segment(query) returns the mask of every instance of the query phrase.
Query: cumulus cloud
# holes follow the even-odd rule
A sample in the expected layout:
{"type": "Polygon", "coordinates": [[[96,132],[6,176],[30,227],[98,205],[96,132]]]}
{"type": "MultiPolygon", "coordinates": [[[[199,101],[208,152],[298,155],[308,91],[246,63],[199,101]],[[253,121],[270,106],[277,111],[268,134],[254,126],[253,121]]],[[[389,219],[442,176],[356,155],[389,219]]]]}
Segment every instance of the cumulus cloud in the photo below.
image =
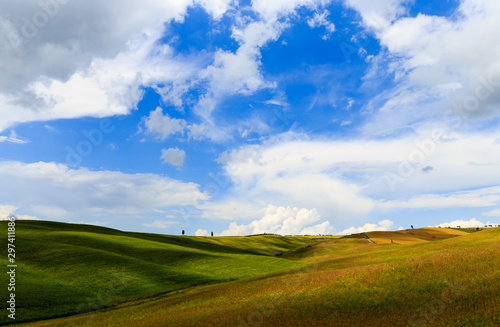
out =
{"type": "Polygon", "coordinates": [[[247,225],[239,225],[234,222],[230,224],[229,229],[222,232],[222,236],[239,236],[256,234],[271,233],[285,235],[293,235],[309,233],[315,233],[319,231],[327,233],[335,230],[330,227],[328,221],[315,226],[310,226],[321,219],[315,208],[310,210],[304,208],[280,207],[268,205],[263,216],[260,220],[256,220],[247,225]]]}
{"type": "Polygon", "coordinates": [[[163,115],[163,110],[161,107],[157,107],[156,110],[150,112],[149,116],[144,119],[144,123],[147,132],[158,136],[162,140],[164,140],[170,136],[179,133],[183,133],[187,126],[186,121],[181,119],[170,118],[168,114],[163,115]]]}
{"type": "Polygon", "coordinates": [[[500,49],[491,46],[500,42],[500,35],[489,32],[500,28],[500,22],[497,18],[500,13],[500,4],[494,0],[463,0],[452,18],[420,14],[414,17],[401,17],[403,1],[385,0],[387,8],[375,8],[375,1],[372,5],[363,0],[348,0],[347,3],[360,12],[366,25],[374,31],[381,44],[388,50],[381,52],[372,65],[376,72],[371,77],[393,75],[395,80],[395,88],[373,99],[368,106],[379,110],[369,120],[365,129],[366,133],[387,134],[417,127],[430,118],[452,125],[456,128],[464,125],[469,121],[483,120],[498,117],[497,105],[500,99],[500,49]],[[383,130],[376,126],[384,126],[383,130]]]}
{"type": "Polygon", "coordinates": [[[173,165],[179,167],[183,166],[186,155],[185,151],[177,148],[171,148],[169,149],[162,149],[161,154],[162,152],[161,158],[163,163],[168,163],[173,165]]]}
{"type": "MultiPolygon", "coordinates": [[[[217,20],[230,8],[230,0],[191,0],[169,1],[149,0],[142,4],[132,0],[103,2],[94,0],[83,2],[34,1],[29,0],[19,6],[11,2],[4,3],[0,17],[0,40],[7,45],[0,50],[0,67],[2,74],[0,81],[0,130],[22,122],[81,117],[85,116],[102,117],[128,113],[135,108],[142,97],[141,87],[161,85],[180,87],[203,67],[196,58],[183,58],[175,55],[168,45],[157,43],[164,33],[165,23],[183,20],[189,6],[200,5],[217,20]]],[[[173,96],[173,103],[180,96],[173,96]]]]}
{"type": "Polygon", "coordinates": [[[377,1],[365,0],[345,0],[346,5],[358,11],[361,15],[365,26],[373,30],[378,31],[389,26],[393,21],[407,11],[403,4],[410,2],[412,0],[381,0],[377,1]]]}
{"type": "Polygon", "coordinates": [[[195,232],[195,236],[199,236],[203,237],[205,236],[209,236],[209,232],[207,230],[199,229],[195,232]]]}
{"type": "Polygon", "coordinates": [[[11,215],[15,215],[17,219],[24,220],[39,220],[39,218],[35,216],[27,215],[22,215],[15,213],[18,208],[18,207],[11,205],[0,205],[0,220],[2,220],[6,219],[11,215]]]}
{"type": "Polygon", "coordinates": [[[218,20],[219,19],[231,8],[231,4],[232,4],[234,0],[195,0],[195,2],[200,4],[203,8],[204,7],[207,12],[210,13],[213,18],[218,20]]]}
{"type": "Polygon", "coordinates": [[[53,214],[62,219],[105,214],[107,217],[115,215],[134,215],[158,212],[167,207],[180,206],[192,206],[203,200],[208,200],[207,196],[199,190],[199,185],[192,183],[185,183],[162,176],[151,174],[128,174],[112,171],[92,171],[85,168],[71,169],[62,164],[41,162],[28,164],[12,161],[0,162],[0,176],[2,183],[0,190],[0,196],[5,202],[20,208],[24,211],[49,219],[53,214]]]}
{"type": "Polygon", "coordinates": [[[372,223],[367,223],[359,227],[351,227],[339,233],[329,221],[318,222],[322,219],[315,208],[310,210],[303,208],[303,209],[288,207],[280,207],[268,205],[262,218],[258,220],[255,220],[248,224],[243,224],[239,225],[235,222],[230,223],[229,228],[221,233],[222,236],[240,236],[269,233],[284,235],[347,235],[372,231],[389,231],[397,229],[393,221],[387,220],[382,220],[376,224],[372,223]]]}
{"type": "MultiPolygon", "coordinates": [[[[492,223],[488,221],[489,222],[484,223],[474,218],[471,219],[467,221],[463,220],[457,220],[450,222],[440,224],[438,227],[452,227],[456,228],[459,226],[463,228],[479,227],[483,227],[486,225],[493,225],[492,223]]],[[[498,224],[493,224],[496,225],[498,224]]]]}
{"type": "Polygon", "coordinates": [[[17,208],[16,206],[8,205],[0,205],[0,219],[5,219],[10,215],[14,213],[17,208]]]}
{"type": "Polygon", "coordinates": [[[358,227],[351,227],[342,231],[340,234],[345,235],[347,235],[367,232],[374,231],[388,231],[395,230],[396,228],[393,221],[388,220],[384,220],[382,221],[381,221],[376,224],[370,223],[366,223],[365,225],[358,227]]]}

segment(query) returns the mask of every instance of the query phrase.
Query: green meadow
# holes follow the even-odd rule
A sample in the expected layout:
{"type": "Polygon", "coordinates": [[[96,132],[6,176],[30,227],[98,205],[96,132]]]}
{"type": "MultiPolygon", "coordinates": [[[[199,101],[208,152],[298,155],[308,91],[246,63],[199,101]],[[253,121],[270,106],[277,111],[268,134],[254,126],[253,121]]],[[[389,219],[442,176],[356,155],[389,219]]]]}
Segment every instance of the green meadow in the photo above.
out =
{"type": "MultiPolygon", "coordinates": [[[[320,326],[498,326],[500,322],[500,229],[486,229],[478,232],[447,229],[424,229],[395,232],[376,232],[344,237],[287,237],[272,235],[241,237],[187,237],[123,232],[102,227],[34,221],[18,221],[16,245],[18,258],[16,323],[27,322],[26,326],[320,326]]],[[[9,323],[5,313],[0,322],[9,323]]],[[[3,236],[7,224],[1,223],[3,236]]]]}
{"type": "MultiPolygon", "coordinates": [[[[304,237],[286,238],[279,236],[256,236],[248,238],[208,238],[129,233],[93,226],[35,221],[16,221],[17,286],[16,291],[17,309],[16,322],[37,320],[86,312],[115,306],[121,303],[144,299],[200,285],[226,282],[289,268],[300,266],[298,262],[280,259],[274,255],[318,243],[313,239],[304,237]]],[[[7,264],[6,242],[2,242],[5,246],[1,257],[3,267],[7,264]]],[[[0,323],[7,323],[11,320],[4,315],[0,316],[0,323]]],[[[6,222],[2,222],[2,235],[7,235],[6,222]]],[[[1,281],[2,285],[7,285],[7,276],[4,272],[1,281]]]]}

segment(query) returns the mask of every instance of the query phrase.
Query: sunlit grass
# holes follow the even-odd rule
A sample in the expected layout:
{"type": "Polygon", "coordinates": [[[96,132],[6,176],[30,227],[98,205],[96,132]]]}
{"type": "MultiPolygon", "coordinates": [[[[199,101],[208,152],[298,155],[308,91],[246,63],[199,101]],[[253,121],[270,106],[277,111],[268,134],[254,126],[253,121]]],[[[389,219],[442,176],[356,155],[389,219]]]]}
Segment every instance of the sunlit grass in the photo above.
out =
{"type": "MultiPolygon", "coordinates": [[[[319,242],[309,238],[287,238],[275,235],[240,238],[211,238],[172,236],[124,232],[95,226],[79,225],[37,221],[17,221],[16,226],[17,282],[16,293],[17,307],[16,322],[43,319],[112,307],[121,303],[154,297],[159,295],[200,285],[227,282],[303,265],[300,263],[280,258],[274,255],[290,251],[319,242]]],[[[2,236],[6,234],[6,222],[0,222],[2,236]]],[[[5,315],[1,315],[0,323],[11,322],[5,315]]],[[[0,261],[5,266],[7,256],[5,252],[0,261]]],[[[2,274],[1,282],[5,285],[7,274],[2,274]]]]}
{"type": "Polygon", "coordinates": [[[289,259],[309,264],[222,284],[202,286],[173,295],[159,298],[142,304],[95,314],[71,317],[33,325],[63,326],[72,322],[85,326],[355,326],[498,326],[499,320],[498,308],[500,301],[500,229],[491,229],[450,239],[424,243],[417,242],[405,245],[389,244],[368,244],[360,238],[340,238],[297,250],[282,256],[289,259]]]}

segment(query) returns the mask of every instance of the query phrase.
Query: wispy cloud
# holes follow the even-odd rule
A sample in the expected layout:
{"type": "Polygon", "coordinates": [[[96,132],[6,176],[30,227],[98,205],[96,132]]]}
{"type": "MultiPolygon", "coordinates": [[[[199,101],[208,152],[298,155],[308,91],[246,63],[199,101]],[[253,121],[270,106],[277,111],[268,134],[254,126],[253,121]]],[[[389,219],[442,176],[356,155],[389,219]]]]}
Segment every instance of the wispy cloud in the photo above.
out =
{"type": "Polygon", "coordinates": [[[28,141],[17,138],[4,136],[0,136],[0,143],[8,142],[11,143],[20,144],[24,144],[28,143],[28,141]]]}
{"type": "Polygon", "coordinates": [[[153,228],[160,228],[162,229],[171,227],[175,225],[179,224],[179,223],[175,221],[170,221],[156,220],[152,223],[144,223],[143,226],[153,228]]]}

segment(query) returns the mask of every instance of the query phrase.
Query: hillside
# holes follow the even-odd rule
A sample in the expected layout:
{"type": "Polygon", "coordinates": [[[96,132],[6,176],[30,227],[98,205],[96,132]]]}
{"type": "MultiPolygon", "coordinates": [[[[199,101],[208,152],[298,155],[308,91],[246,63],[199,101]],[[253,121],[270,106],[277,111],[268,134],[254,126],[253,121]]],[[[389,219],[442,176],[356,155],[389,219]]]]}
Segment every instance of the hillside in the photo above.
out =
{"type": "MultiPolygon", "coordinates": [[[[15,242],[18,268],[16,294],[18,314],[16,322],[68,315],[114,306],[122,303],[151,297],[204,284],[210,284],[230,281],[288,268],[300,266],[300,263],[278,258],[274,255],[317,243],[315,239],[302,237],[288,238],[272,235],[243,238],[211,238],[172,236],[138,233],[129,233],[102,227],[41,221],[18,221],[16,225],[17,235],[15,242]]],[[[2,235],[6,235],[6,221],[0,224],[2,235]]],[[[6,265],[7,253],[1,256],[1,265],[6,265]]],[[[1,315],[0,323],[10,322],[6,315],[1,315]]],[[[7,286],[7,274],[2,274],[1,282],[7,286]]]]}
{"type": "Polygon", "coordinates": [[[79,300],[98,306],[100,299],[109,299],[106,306],[112,308],[69,317],[30,323],[25,326],[212,326],[495,326],[499,324],[500,229],[490,229],[474,233],[445,229],[423,229],[395,232],[374,232],[343,237],[283,237],[274,235],[231,238],[197,238],[128,233],[96,227],[52,224],[40,222],[23,222],[25,231],[17,244],[31,243],[31,250],[41,254],[52,252],[46,257],[29,256],[22,260],[26,270],[33,271],[28,287],[33,295],[29,304],[44,308],[37,286],[51,294],[60,294],[58,305],[69,299],[73,304],[79,300]],[[47,261],[58,267],[52,269],[41,263],[47,261]],[[68,255],[79,248],[84,254],[68,255]],[[97,273],[96,266],[111,274],[97,273]],[[144,301],[133,301],[157,295],[157,297],[144,301]],[[57,285],[48,276],[57,276],[57,285]],[[57,247],[61,253],[54,257],[57,247]],[[74,293],[65,288],[72,286],[74,293]]]}

